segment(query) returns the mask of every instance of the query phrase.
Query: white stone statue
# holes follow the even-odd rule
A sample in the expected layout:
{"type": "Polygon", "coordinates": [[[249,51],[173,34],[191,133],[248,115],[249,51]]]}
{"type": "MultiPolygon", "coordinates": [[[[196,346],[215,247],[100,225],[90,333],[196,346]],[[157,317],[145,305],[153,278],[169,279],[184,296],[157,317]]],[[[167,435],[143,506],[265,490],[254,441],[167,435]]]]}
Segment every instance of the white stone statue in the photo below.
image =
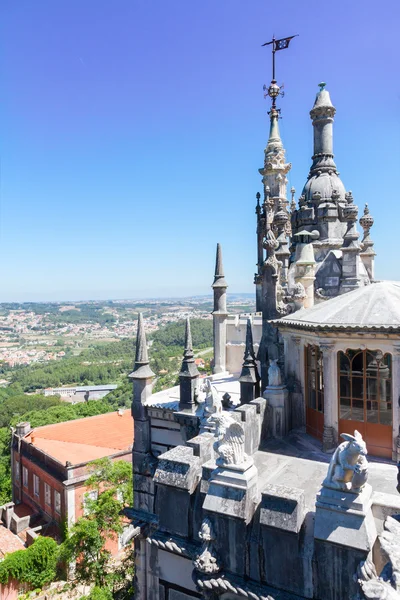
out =
{"type": "Polygon", "coordinates": [[[400,522],[389,515],[385,520],[383,533],[379,537],[380,546],[389,560],[378,577],[374,564],[370,558],[364,561],[359,565],[357,573],[359,583],[363,592],[364,597],[369,600],[400,600],[400,522]]]}
{"type": "Polygon", "coordinates": [[[241,465],[247,460],[247,456],[244,451],[244,445],[245,441],[244,430],[241,424],[236,421],[227,413],[221,413],[213,416],[216,426],[216,432],[217,440],[214,444],[214,449],[218,456],[216,463],[218,466],[241,465]]]}
{"type": "Polygon", "coordinates": [[[282,385],[281,371],[277,363],[278,363],[278,359],[270,359],[269,361],[270,365],[268,371],[268,386],[271,387],[278,387],[282,385]]]}
{"type": "Polygon", "coordinates": [[[221,414],[223,409],[222,403],[222,399],[216,389],[211,383],[208,378],[201,387],[201,391],[206,393],[203,405],[203,411],[200,424],[200,432],[209,431],[215,431],[215,423],[212,417],[217,414],[221,414]]]}
{"type": "Polygon", "coordinates": [[[206,574],[210,574],[218,572],[220,568],[217,562],[217,555],[213,546],[213,541],[216,539],[210,519],[206,517],[203,521],[200,529],[199,536],[203,543],[201,549],[201,553],[197,556],[193,562],[195,569],[206,574]]]}
{"type": "Polygon", "coordinates": [[[345,441],[340,444],[335,451],[331,459],[326,478],[323,483],[324,487],[346,491],[360,492],[367,480],[368,476],[367,448],[361,434],[356,429],[354,436],[344,433],[340,435],[345,441]]]}

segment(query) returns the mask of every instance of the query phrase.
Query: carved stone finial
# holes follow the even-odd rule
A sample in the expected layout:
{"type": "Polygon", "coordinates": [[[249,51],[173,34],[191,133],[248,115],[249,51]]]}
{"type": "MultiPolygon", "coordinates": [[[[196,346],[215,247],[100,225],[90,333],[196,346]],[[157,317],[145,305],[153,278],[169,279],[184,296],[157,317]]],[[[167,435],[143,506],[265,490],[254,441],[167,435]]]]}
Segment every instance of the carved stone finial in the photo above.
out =
{"type": "Polygon", "coordinates": [[[218,557],[213,544],[216,539],[211,521],[207,516],[203,521],[199,533],[199,537],[202,541],[201,553],[197,556],[193,562],[195,569],[200,572],[206,574],[210,574],[217,573],[220,569],[218,562],[218,557]]]}
{"type": "Polygon", "coordinates": [[[367,481],[368,475],[367,448],[361,434],[356,430],[353,435],[344,433],[340,435],[345,441],[338,446],[331,459],[327,475],[323,483],[324,487],[359,493],[367,481]]]}
{"type": "Polygon", "coordinates": [[[241,424],[235,420],[227,413],[216,414],[212,417],[216,424],[216,432],[217,440],[214,444],[214,449],[218,457],[215,463],[219,466],[240,465],[246,462],[247,456],[244,451],[244,445],[245,441],[244,430],[241,424]]]}

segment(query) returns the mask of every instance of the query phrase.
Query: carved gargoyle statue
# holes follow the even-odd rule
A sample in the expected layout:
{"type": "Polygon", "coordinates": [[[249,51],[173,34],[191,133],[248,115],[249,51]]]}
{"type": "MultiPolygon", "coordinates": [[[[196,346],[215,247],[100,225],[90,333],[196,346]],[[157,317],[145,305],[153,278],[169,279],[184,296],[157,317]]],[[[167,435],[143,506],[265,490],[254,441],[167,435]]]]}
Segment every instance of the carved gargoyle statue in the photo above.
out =
{"type": "Polygon", "coordinates": [[[214,414],[213,419],[216,424],[216,432],[217,440],[214,444],[214,449],[218,456],[215,463],[219,466],[240,465],[246,461],[247,457],[244,451],[244,445],[245,441],[244,430],[241,424],[236,421],[228,414],[214,414]]]}
{"type": "Polygon", "coordinates": [[[331,459],[327,475],[323,483],[323,487],[348,491],[352,491],[358,493],[366,483],[368,476],[368,463],[366,459],[367,451],[366,445],[360,433],[356,429],[354,436],[344,433],[340,435],[345,441],[340,444],[335,451],[331,459]]]}
{"type": "Polygon", "coordinates": [[[217,561],[217,555],[213,546],[213,543],[215,539],[215,535],[213,529],[212,524],[209,518],[205,518],[202,523],[199,536],[203,543],[202,544],[201,553],[197,556],[193,562],[193,564],[196,570],[206,574],[212,574],[217,572],[221,569],[217,561]]]}

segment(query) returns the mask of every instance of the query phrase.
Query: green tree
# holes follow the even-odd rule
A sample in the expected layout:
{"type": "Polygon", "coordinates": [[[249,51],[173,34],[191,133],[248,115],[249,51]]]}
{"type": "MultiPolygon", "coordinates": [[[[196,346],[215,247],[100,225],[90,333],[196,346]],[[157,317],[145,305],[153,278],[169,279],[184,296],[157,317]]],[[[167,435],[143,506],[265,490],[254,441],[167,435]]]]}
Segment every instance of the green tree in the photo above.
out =
{"type": "Polygon", "coordinates": [[[93,584],[97,587],[106,590],[115,591],[120,589],[126,581],[130,581],[132,576],[130,560],[126,562],[127,568],[117,569],[111,567],[111,554],[106,548],[107,539],[115,539],[123,530],[123,508],[132,504],[132,463],[121,461],[112,462],[108,457],[92,462],[90,468],[91,474],[87,482],[88,489],[97,492],[96,500],[87,495],[85,499],[85,513],[69,530],[61,548],[61,556],[66,563],[74,562],[76,566],[75,574],[77,581],[87,584],[93,584]]]}
{"type": "Polygon", "coordinates": [[[59,554],[59,548],[56,542],[52,538],[46,537],[38,537],[31,546],[26,549],[17,551],[9,554],[0,563],[0,583],[7,584],[10,579],[15,579],[19,582],[29,584],[29,586],[35,589],[55,580],[57,573],[57,569],[59,554]]]}

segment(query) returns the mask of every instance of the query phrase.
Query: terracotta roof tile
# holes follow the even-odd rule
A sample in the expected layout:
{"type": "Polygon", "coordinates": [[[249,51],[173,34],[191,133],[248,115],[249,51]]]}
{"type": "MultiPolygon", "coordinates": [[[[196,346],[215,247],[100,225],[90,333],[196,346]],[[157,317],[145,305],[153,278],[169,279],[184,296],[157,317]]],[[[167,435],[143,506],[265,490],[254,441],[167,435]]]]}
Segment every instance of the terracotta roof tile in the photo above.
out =
{"type": "Polygon", "coordinates": [[[69,461],[72,465],[82,463],[121,452],[129,450],[133,443],[133,421],[130,410],[124,410],[121,415],[117,411],[95,416],[36,428],[26,436],[25,440],[63,464],[69,461]]]}
{"type": "Polygon", "coordinates": [[[18,536],[14,534],[4,526],[4,524],[0,522],[0,558],[3,558],[7,554],[19,550],[24,549],[24,545],[18,536]]]}

